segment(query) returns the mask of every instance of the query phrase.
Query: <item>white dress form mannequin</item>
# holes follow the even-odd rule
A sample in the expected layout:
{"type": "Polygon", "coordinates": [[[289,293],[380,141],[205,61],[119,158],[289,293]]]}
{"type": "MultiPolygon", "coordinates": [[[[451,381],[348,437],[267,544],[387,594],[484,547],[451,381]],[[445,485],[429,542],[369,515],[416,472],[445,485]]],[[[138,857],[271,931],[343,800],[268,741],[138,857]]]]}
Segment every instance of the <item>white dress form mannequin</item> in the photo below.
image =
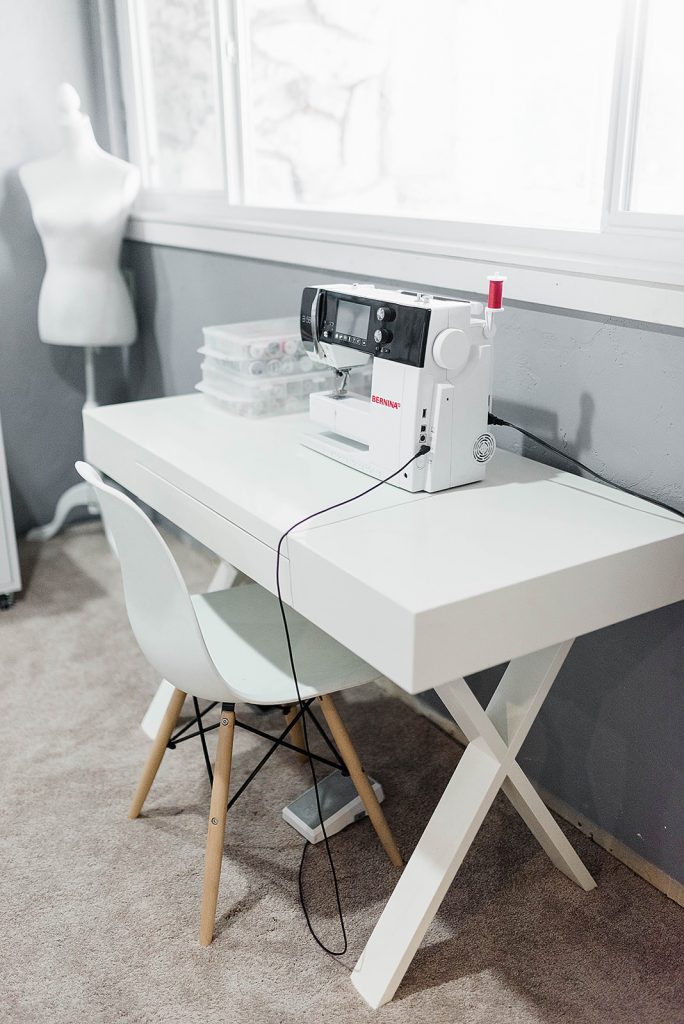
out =
{"type": "MultiPolygon", "coordinates": [[[[136,322],[131,300],[119,267],[120,248],[130,210],[141,186],[138,169],[104,151],[96,142],[89,118],[81,112],[79,95],[73,87],[64,83],[58,90],[58,108],[63,147],[55,156],[25,164],[18,174],[27,193],[36,227],[43,243],[47,265],[38,304],[38,330],[43,343],[84,347],[86,392],[84,408],[97,405],[94,352],[101,347],[130,345],[136,338],[136,322]]],[[[89,487],[82,482],[68,489],[59,499],[52,522],[29,532],[30,539],[48,539],[58,532],[72,509],[86,505],[93,513],[97,512],[89,487]]]]}

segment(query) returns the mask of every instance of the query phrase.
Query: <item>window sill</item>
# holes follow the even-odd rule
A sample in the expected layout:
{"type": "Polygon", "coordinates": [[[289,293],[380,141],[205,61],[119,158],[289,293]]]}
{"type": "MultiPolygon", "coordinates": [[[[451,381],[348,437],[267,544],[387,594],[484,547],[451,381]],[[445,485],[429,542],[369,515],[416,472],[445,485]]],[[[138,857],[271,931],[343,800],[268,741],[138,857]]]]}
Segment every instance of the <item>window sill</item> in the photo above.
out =
{"type": "Polygon", "coordinates": [[[291,211],[273,211],[244,207],[220,218],[209,214],[175,215],[152,209],[135,211],[126,236],[135,241],[300,266],[380,280],[392,280],[435,289],[483,294],[488,273],[506,273],[506,298],[517,301],[684,328],[684,282],[681,234],[668,231],[645,233],[617,227],[611,232],[593,234],[499,228],[477,225],[451,225],[390,218],[291,211]]]}

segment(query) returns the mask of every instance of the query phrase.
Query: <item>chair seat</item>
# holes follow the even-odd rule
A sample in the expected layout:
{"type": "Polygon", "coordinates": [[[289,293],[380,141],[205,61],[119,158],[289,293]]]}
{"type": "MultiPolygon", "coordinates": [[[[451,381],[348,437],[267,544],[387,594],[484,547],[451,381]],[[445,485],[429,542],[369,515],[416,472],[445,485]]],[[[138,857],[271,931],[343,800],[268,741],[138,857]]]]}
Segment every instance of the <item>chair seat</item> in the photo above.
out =
{"type": "MultiPolygon", "coordinates": [[[[291,704],[298,698],[292,676],[280,609],[277,598],[256,583],[194,596],[192,600],[203,637],[216,669],[238,700],[258,704],[291,704]]],[[[339,691],[377,679],[380,673],[288,606],[286,612],[302,699],[339,691]]],[[[228,700],[227,695],[216,699],[228,700]]]]}

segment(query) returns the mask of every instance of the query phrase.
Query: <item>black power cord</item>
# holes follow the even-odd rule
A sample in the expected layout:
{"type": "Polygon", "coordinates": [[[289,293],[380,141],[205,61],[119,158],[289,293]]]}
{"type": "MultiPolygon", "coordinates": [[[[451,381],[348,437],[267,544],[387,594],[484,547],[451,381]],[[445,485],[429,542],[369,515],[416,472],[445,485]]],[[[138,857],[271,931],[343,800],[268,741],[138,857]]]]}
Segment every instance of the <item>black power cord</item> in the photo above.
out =
{"type": "Polygon", "coordinates": [[[524,436],[588,473],[603,483],[638,499],[646,501],[667,511],[684,518],[684,512],[674,507],[621,485],[617,484],[555,446],[527,430],[490,413],[488,420],[489,424],[510,428],[515,430],[524,436]]]}
{"type": "Polygon", "coordinates": [[[336,871],[323,817],[315,768],[309,745],[306,717],[298,680],[284,602],[281,595],[280,574],[281,552],[284,541],[294,529],[319,516],[349,504],[371,493],[395,477],[421,456],[431,451],[429,445],[422,445],[416,453],[393,473],[356,495],[308,515],[290,526],[280,537],[277,548],[276,569],[276,586],[279,605],[284,628],[291,670],[301,714],[304,737],[304,743],[307,753],[313,781],[318,815],[320,821],[333,882],[335,897],[343,944],[343,949],[336,951],[327,947],[314,930],[306,905],[303,887],[303,872],[306,853],[309,843],[305,841],[299,868],[298,884],[300,901],[307,925],[312,936],[321,949],[332,956],[341,956],[346,953],[348,946],[347,937],[336,871]]]}

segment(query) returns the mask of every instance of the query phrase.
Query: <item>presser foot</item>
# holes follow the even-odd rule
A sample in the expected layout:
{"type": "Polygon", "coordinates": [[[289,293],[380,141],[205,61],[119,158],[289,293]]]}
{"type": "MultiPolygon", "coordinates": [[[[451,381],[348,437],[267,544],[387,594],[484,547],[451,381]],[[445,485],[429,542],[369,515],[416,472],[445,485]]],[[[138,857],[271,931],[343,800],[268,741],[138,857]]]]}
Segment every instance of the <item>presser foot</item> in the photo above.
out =
{"type": "Polygon", "coordinates": [[[342,399],[348,397],[348,384],[350,369],[335,369],[336,379],[336,390],[330,397],[336,400],[342,399]]]}

